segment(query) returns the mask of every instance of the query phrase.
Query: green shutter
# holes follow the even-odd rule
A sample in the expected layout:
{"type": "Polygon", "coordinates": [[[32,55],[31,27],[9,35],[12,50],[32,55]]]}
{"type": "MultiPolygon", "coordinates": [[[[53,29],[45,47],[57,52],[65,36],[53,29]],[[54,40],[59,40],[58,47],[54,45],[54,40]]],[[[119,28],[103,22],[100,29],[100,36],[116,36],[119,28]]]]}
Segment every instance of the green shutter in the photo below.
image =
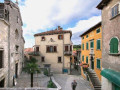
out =
{"type": "Polygon", "coordinates": [[[90,44],[90,48],[94,48],[94,41],[91,41],[90,44]]]}
{"type": "Polygon", "coordinates": [[[118,53],[118,39],[116,38],[112,38],[110,42],[110,53],[118,53]]]}
{"type": "Polygon", "coordinates": [[[100,59],[97,59],[97,68],[101,69],[99,68],[101,68],[100,62],[100,59]]]}
{"type": "Polygon", "coordinates": [[[88,55],[86,58],[86,63],[88,63],[88,55]]]}
{"type": "Polygon", "coordinates": [[[84,56],[82,56],[82,61],[84,61],[84,56]]]}
{"type": "Polygon", "coordinates": [[[82,50],[84,50],[84,44],[82,44],[82,50]]]}
{"type": "Polygon", "coordinates": [[[101,49],[101,47],[100,40],[97,40],[97,49],[101,49]]]}
{"type": "Polygon", "coordinates": [[[100,28],[96,30],[96,33],[100,33],[100,28]]]}
{"type": "Polygon", "coordinates": [[[89,48],[88,41],[86,44],[86,48],[88,51],[89,48]]]}

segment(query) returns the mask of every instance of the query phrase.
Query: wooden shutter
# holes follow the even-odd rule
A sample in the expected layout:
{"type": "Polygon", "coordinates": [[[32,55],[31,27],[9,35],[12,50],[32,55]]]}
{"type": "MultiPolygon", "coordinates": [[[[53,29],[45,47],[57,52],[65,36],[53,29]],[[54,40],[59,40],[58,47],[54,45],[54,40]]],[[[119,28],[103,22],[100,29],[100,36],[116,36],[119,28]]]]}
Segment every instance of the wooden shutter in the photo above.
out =
{"type": "Polygon", "coordinates": [[[39,47],[36,47],[36,52],[39,52],[39,47]]]}
{"type": "Polygon", "coordinates": [[[100,62],[100,59],[97,59],[97,68],[101,69],[99,68],[101,68],[100,62]]]}
{"type": "Polygon", "coordinates": [[[0,51],[0,68],[2,68],[3,64],[3,51],[0,51]]]}
{"type": "Polygon", "coordinates": [[[86,48],[88,51],[88,41],[86,44],[86,48]]]}
{"type": "Polygon", "coordinates": [[[84,61],[84,56],[82,56],[82,61],[84,61]]]}
{"type": "Polygon", "coordinates": [[[63,35],[61,35],[61,39],[63,39],[63,35]]]}
{"type": "Polygon", "coordinates": [[[54,46],[54,52],[57,52],[57,48],[58,47],[54,46]]]}
{"type": "Polygon", "coordinates": [[[113,46],[114,52],[114,53],[118,53],[118,44],[116,43],[114,43],[114,48],[113,46]]]}
{"type": "Polygon", "coordinates": [[[110,42],[110,53],[118,53],[118,39],[116,38],[112,38],[110,42]]]}
{"type": "Polygon", "coordinates": [[[100,40],[97,40],[97,49],[100,49],[100,40]]]}
{"type": "Polygon", "coordinates": [[[86,58],[86,63],[88,63],[88,55],[86,58]]]}
{"type": "Polygon", "coordinates": [[[82,50],[84,50],[84,44],[82,44],[82,50]]]}
{"type": "Polygon", "coordinates": [[[46,47],[46,52],[47,52],[51,51],[49,50],[49,46],[46,47]]]}
{"type": "Polygon", "coordinates": [[[59,36],[58,34],[58,39],[60,39],[59,36]]]}
{"type": "Polygon", "coordinates": [[[65,46],[65,51],[68,51],[68,46],[65,46]]]}

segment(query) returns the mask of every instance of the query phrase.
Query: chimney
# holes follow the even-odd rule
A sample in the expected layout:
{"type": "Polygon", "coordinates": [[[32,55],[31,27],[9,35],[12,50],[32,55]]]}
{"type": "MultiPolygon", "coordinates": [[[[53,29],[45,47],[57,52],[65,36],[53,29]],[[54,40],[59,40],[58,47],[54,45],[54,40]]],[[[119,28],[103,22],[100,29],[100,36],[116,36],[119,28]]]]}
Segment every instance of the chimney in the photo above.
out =
{"type": "Polygon", "coordinates": [[[58,30],[62,31],[62,27],[58,26],[58,30]]]}

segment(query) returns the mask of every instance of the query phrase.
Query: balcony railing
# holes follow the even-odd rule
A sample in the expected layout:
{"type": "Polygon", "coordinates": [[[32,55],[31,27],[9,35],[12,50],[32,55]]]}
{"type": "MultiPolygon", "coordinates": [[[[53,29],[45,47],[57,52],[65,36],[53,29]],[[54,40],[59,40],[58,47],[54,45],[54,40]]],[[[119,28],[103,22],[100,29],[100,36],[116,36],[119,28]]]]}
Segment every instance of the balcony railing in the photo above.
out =
{"type": "Polygon", "coordinates": [[[90,51],[90,55],[93,54],[94,54],[94,48],[91,48],[90,51]]]}
{"type": "Polygon", "coordinates": [[[68,56],[71,55],[72,55],[72,51],[64,51],[64,55],[68,56]]]}
{"type": "Polygon", "coordinates": [[[40,52],[33,51],[35,52],[30,52],[29,55],[38,56],[40,56],[40,52]]]}

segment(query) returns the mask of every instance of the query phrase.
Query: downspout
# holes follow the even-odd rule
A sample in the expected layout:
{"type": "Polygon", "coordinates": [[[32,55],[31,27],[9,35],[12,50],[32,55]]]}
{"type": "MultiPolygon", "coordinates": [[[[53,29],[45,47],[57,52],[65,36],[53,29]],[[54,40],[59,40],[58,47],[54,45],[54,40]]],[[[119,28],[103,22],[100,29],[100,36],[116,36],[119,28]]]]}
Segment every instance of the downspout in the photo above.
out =
{"type": "Polygon", "coordinates": [[[11,71],[10,66],[10,25],[8,25],[8,87],[10,87],[10,69],[11,71]]]}
{"type": "Polygon", "coordinates": [[[64,70],[63,72],[64,68],[64,32],[63,34],[63,68],[62,72],[64,75],[64,70]]]}

